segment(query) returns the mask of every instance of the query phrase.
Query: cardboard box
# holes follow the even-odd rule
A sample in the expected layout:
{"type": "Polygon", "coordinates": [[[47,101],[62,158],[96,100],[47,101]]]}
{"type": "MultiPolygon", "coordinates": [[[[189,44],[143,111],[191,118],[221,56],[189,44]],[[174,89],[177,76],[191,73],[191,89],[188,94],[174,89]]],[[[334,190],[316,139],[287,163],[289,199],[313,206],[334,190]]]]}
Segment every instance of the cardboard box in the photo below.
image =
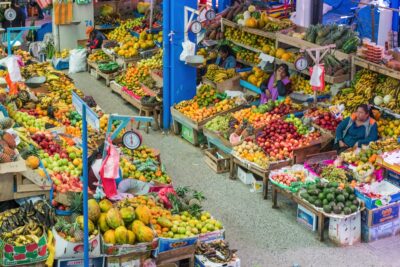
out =
{"type": "Polygon", "coordinates": [[[195,267],[240,267],[240,259],[238,258],[236,258],[228,263],[215,263],[207,259],[205,256],[201,255],[195,255],[195,267]]]}
{"type": "Polygon", "coordinates": [[[25,162],[19,155],[17,161],[12,162],[8,163],[1,163],[0,166],[0,174],[10,173],[14,173],[26,171],[27,169],[25,162]]]}
{"type": "Polygon", "coordinates": [[[225,238],[225,230],[223,229],[221,230],[219,230],[207,233],[201,234],[199,236],[199,241],[206,243],[209,243],[218,240],[224,240],[225,238]]]}
{"type": "MultiPolygon", "coordinates": [[[[57,260],[57,265],[54,266],[61,267],[84,267],[84,259],[82,258],[78,259],[61,259],[57,260]]],[[[90,258],[89,261],[89,267],[105,267],[105,257],[101,256],[102,257],[90,258]]]]}
{"type": "Polygon", "coordinates": [[[239,180],[243,182],[244,184],[248,185],[252,184],[253,181],[255,181],[255,179],[252,173],[248,172],[245,171],[245,170],[238,166],[237,176],[239,180]]]}
{"type": "Polygon", "coordinates": [[[195,236],[193,237],[189,237],[180,239],[176,239],[159,237],[158,242],[158,246],[154,254],[156,256],[160,253],[185,247],[195,245],[199,238],[199,236],[195,236]]]}
{"type": "Polygon", "coordinates": [[[400,175],[392,171],[387,171],[386,174],[386,180],[395,185],[399,187],[400,187],[400,175]]]}
{"type": "MultiPolygon", "coordinates": [[[[62,238],[53,227],[52,231],[54,236],[55,242],[55,259],[68,258],[68,259],[75,258],[82,258],[84,253],[84,243],[76,243],[70,242],[62,238]]],[[[92,257],[97,257],[101,255],[100,234],[93,238],[89,242],[90,247],[89,256],[92,257]]]]}
{"type": "Polygon", "coordinates": [[[300,205],[298,205],[297,214],[297,222],[304,225],[307,228],[313,231],[316,231],[317,229],[317,223],[318,219],[316,215],[304,207],[300,205]]]}
{"type": "Polygon", "coordinates": [[[338,245],[343,246],[348,245],[352,245],[360,242],[361,238],[361,216],[360,212],[356,213],[356,214],[348,216],[341,218],[337,218],[331,217],[329,220],[329,239],[338,245]]]}
{"type": "Polygon", "coordinates": [[[107,257],[107,267],[122,267],[126,266],[133,267],[141,267],[145,259],[149,258],[151,256],[151,252],[147,250],[147,252],[136,253],[132,253],[124,255],[118,256],[113,256],[107,257]]]}
{"type": "Polygon", "coordinates": [[[38,243],[33,243],[22,246],[15,246],[11,244],[6,243],[2,240],[0,240],[0,247],[2,248],[0,252],[0,264],[3,266],[29,265],[34,263],[41,262],[47,259],[48,255],[47,244],[47,235],[43,234],[41,238],[39,239],[38,243]]]}
{"type": "Polygon", "coordinates": [[[202,81],[206,84],[210,84],[212,86],[217,89],[218,92],[224,92],[228,90],[233,91],[242,91],[242,89],[240,85],[240,75],[235,75],[233,77],[222,82],[216,83],[204,77],[203,77],[202,81]]]}
{"type": "Polygon", "coordinates": [[[381,199],[371,198],[361,193],[357,188],[356,186],[355,191],[355,193],[356,197],[363,201],[365,203],[365,207],[368,209],[372,209],[391,204],[400,201],[400,188],[393,184],[385,180],[382,180],[378,185],[379,191],[386,192],[390,192],[381,199]]]}
{"type": "Polygon", "coordinates": [[[365,223],[362,227],[362,240],[365,242],[371,242],[379,240],[400,234],[400,221],[399,219],[394,221],[389,222],[373,227],[368,227],[365,223]]]}
{"type": "Polygon", "coordinates": [[[399,219],[400,202],[398,202],[383,207],[372,209],[365,209],[361,214],[362,223],[368,226],[369,227],[373,227],[392,221],[399,219]]]}

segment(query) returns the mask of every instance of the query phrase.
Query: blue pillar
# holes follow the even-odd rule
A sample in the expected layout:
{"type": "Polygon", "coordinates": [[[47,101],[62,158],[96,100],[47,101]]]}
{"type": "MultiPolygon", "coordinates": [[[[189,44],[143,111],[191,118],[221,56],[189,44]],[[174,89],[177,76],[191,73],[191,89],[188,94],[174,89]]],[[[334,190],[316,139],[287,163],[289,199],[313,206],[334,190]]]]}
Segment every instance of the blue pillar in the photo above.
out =
{"type": "Polygon", "coordinates": [[[170,123],[170,111],[171,101],[170,97],[171,93],[170,92],[171,86],[170,82],[171,72],[171,49],[170,36],[171,28],[170,24],[171,20],[171,2],[174,0],[164,0],[163,3],[163,125],[165,129],[169,129],[170,123]]]}
{"type": "MultiPolygon", "coordinates": [[[[392,30],[398,32],[399,30],[399,16],[398,12],[393,12],[392,23],[392,30]]],[[[398,0],[391,0],[390,6],[391,8],[398,9],[400,6],[400,1],[398,0]]]]}
{"type": "MultiPolygon", "coordinates": [[[[164,103],[163,107],[164,111],[164,116],[163,120],[165,129],[170,127],[170,107],[181,101],[193,98],[196,92],[196,69],[187,65],[183,62],[179,60],[180,55],[182,51],[182,44],[184,40],[184,7],[186,6],[194,8],[197,8],[197,0],[188,0],[182,1],[170,0],[168,1],[164,1],[164,10],[169,6],[169,15],[165,15],[168,10],[165,10],[163,19],[165,24],[168,19],[170,22],[169,26],[164,24],[164,33],[169,30],[173,32],[172,42],[164,46],[164,67],[163,65],[164,86],[163,93],[164,103]],[[170,66],[166,66],[169,62],[170,66]]],[[[189,35],[189,37],[192,42],[196,42],[193,35],[189,35]]],[[[168,41],[167,39],[168,34],[166,34],[163,39],[168,41]]]]}
{"type": "Polygon", "coordinates": [[[221,12],[227,8],[227,7],[231,5],[231,0],[218,0],[218,12],[221,12]]]}

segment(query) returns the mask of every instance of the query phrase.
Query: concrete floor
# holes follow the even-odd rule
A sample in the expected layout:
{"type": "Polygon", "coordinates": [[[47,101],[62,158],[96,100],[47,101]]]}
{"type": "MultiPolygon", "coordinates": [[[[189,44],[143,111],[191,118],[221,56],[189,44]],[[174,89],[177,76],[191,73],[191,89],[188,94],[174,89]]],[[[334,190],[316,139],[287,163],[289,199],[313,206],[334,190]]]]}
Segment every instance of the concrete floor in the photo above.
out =
{"type": "MultiPolygon", "coordinates": [[[[394,237],[368,244],[363,243],[348,247],[337,247],[328,242],[322,243],[317,240],[314,234],[296,222],[296,206],[285,199],[279,199],[280,209],[272,209],[271,200],[263,200],[260,193],[251,193],[250,188],[238,181],[231,181],[227,175],[217,175],[204,163],[202,151],[177,136],[155,132],[148,134],[143,133],[145,143],[160,150],[163,162],[166,166],[168,173],[172,178],[174,185],[190,186],[204,192],[207,199],[205,208],[219,220],[223,221],[226,231],[226,237],[232,248],[237,248],[242,267],[289,266],[296,264],[302,266],[386,266],[400,266],[400,236],[394,237]]],[[[82,89],[85,94],[93,96],[98,104],[108,113],[117,113],[121,115],[137,115],[137,110],[124,102],[119,96],[114,94],[104,85],[104,81],[97,81],[87,73],[72,74],[78,88],[82,89]]]]}

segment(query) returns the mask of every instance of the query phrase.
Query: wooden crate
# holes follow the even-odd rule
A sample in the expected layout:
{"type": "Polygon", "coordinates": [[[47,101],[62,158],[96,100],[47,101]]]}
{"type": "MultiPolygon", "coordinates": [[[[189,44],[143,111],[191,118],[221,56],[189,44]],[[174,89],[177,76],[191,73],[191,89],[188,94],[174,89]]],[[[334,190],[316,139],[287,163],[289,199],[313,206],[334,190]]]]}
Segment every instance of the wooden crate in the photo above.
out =
{"type": "Polygon", "coordinates": [[[112,91],[113,92],[118,93],[116,94],[121,95],[121,91],[123,86],[122,86],[115,81],[111,81],[110,83],[110,87],[112,91]]]}
{"type": "Polygon", "coordinates": [[[131,96],[127,93],[122,90],[121,89],[121,94],[120,94],[123,99],[134,107],[140,110],[142,106],[140,100],[137,99],[131,96]]]}
{"type": "Polygon", "coordinates": [[[98,67],[98,64],[97,63],[93,61],[87,60],[87,67],[88,65],[87,70],[90,74],[92,70],[97,71],[98,67]]]}
{"type": "Polygon", "coordinates": [[[8,174],[3,174],[1,175],[0,184],[0,189],[1,187],[0,194],[0,201],[4,201],[11,200],[14,198],[14,174],[12,173],[6,173],[8,174]]]}
{"type": "Polygon", "coordinates": [[[233,147],[229,140],[227,140],[222,136],[215,132],[203,127],[203,133],[206,138],[207,138],[207,142],[215,146],[221,150],[226,153],[231,154],[233,147]]]}
{"type": "Polygon", "coordinates": [[[142,57],[138,56],[131,58],[125,58],[117,56],[115,60],[125,71],[127,69],[128,65],[132,64],[136,64],[136,62],[140,61],[142,57]]]}
{"type": "Polygon", "coordinates": [[[162,74],[162,70],[151,70],[150,73],[151,76],[156,83],[156,85],[157,87],[162,88],[163,86],[163,76],[159,74],[161,72],[162,74]]]}
{"type": "Polygon", "coordinates": [[[231,155],[227,154],[221,150],[220,150],[216,148],[213,148],[205,150],[205,155],[204,159],[207,165],[218,174],[229,172],[230,172],[231,162],[232,158],[231,155]]]}
{"type": "Polygon", "coordinates": [[[40,186],[36,184],[26,177],[19,173],[15,174],[16,193],[30,193],[34,192],[39,194],[43,194],[50,190],[52,185],[48,185],[40,186]]]}
{"type": "Polygon", "coordinates": [[[105,73],[101,71],[98,68],[97,71],[97,77],[99,78],[103,78],[105,80],[106,84],[106,86],[110,87],[110,82],[116,78],[120,73],[120,71],[117,71],[113,73],[105,73]]]}
{"type": "Polygon", "coordinates": [[[24,171],[27,169],[25,162],[20,156],[16,161],[8,163],[1,163],[0,166],[0,174],[11,173],[15,173],[19,172],[24,171]]]}
{"type": "Polygon", "coordinates": [[[196,245],[191,245],[193,246],[188,246],[164,252],[162,252],[157,255],[156,262],[157,266],[158,266],[169,263],[176,263],[182,260],[189,260],[189,267],[194,267],[194,256],[196,245]]]}

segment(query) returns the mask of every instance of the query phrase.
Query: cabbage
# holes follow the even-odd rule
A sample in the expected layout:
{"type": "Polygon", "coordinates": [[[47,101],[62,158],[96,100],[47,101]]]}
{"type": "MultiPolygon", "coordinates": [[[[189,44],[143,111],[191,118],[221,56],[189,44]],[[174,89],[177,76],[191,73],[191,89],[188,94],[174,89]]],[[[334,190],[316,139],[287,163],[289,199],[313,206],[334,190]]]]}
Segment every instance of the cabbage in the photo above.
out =
{"type": "Polygon", "coordinates": [[[383,98],[383,102],[386,104],[390,104],[388,103],[392,100],[392,96],[391,95],[387,95],[383,98]]]}
{"type": "Polygon", "coordinates": [[[374,104],[378,106],[382,104],[383,102],[383,98],[380,96],[376,96],[374,99],[374,104]]]}

